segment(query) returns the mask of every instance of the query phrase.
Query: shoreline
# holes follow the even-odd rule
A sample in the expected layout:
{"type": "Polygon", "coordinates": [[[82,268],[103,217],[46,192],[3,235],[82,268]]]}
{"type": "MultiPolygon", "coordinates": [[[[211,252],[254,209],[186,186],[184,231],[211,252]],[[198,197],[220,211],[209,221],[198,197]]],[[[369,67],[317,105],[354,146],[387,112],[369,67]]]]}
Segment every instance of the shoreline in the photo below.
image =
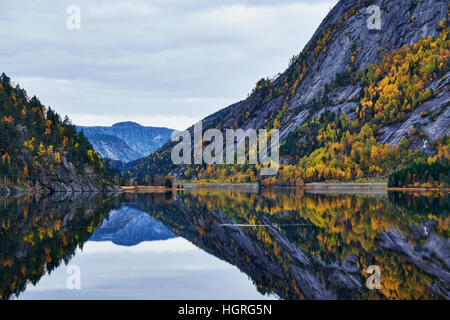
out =
{"type": "Polygon", "coordinates": [[[238,188],[255,189],[259,189],[259,187],[258,183],[254,182],[242,183],[236,183],[226,182],[222,183],[218,182],[205,183],[199,182],[174,182],[174,185],[182,185],[183,187],[182,189],[206,188],[221,188],[225,189],[230,188],[238,188]]]}
{"type": "Polygon", "coordinates": [[[134,187],[136,186],[121,186],[120,189],[125,193],[162,193],[185,190],[181,188],[169,188],[162,186],[140,186],[134,187]]]}
{"type": "Polygon", "coordinates": [[[308,183],[302,186],[267,186],[269,187],[260,186],[256,183],[210,183],[204,184],[195,182],[180,182],[183,186],[182,190],[202,188],[220,189],[221,188],[225,189],[232,188],[269,189],[290,189],[313,190],[344,190],[348,191],[355,190],[362,190],[371,191],[369,190],[379,191],[410,192],[441,192],[448,193],[450,190],[446,189],[438,188],[416,187],[412,188],[389,188],[387,182],[322,182],[308,183]]]}
{"type": "Polygon", "coordinates": [[[120,188],[104,187],[95,189],[83,190],[58,190],[52,191],[48,189],[42,188],[37,189],[35,188],[27,188],[16,186],[5,186],[1,185],[0,188],[0,197],[16,196],[35,195],[40,196],[44,196],[52,194],[65,193],[69,194],[92,193],[118,193],[122,192],[120,188]]]}
{"type": "Polygon", "coordinates": [[[438,192],[449,193],[450,191],[450,189],[435,188],[423,187],[415,187],[411,188],[387,188],[388,191],[403,192],[403,191],[416,192],[438,192]]]}
{"type": "Polygon", "coordinates": [[[382,183],[376,182],[367,182],[363,183],[353,182],[333,183],[321,182],[319,183],[309,183],[305,184],[302,188],[307,190],[314,189],[346,189],[344,190],[353,189],[378,189],[387,190],[387,183],[381,182],[382,183]]]}
{"type": "Polygon", "coordinates": [[[447,193],[450,191],[437,188],[428,188],[424,187],[408,188],[388,188],[387,183],[381,182],[373,182],[361,183],[357,182],[331,183],[324,182],[316,183],[309,183],[302,186],[295,187],[289,186],[274,186],[266,187],[260,186],[256,183],[207,183],[187,182],[173,183],[184,186],[181,188],[167,188],[163,186],[137,186],[138,190],[136,191],[134,186],[121,186],[120,188],[126,193],[160,193],[172,191],[179,191],[197,189],[228,189],[232,188],[237,189],[249,189],[253,190],[266,189],[270,190],[283,189],[295,189],[313,191],[327,190],[328,191],[346,191],[359,190],[370,191],[372,190],[378,192],[382,191],[407,192],[442,192],[447,193]]]}
{"type": "MultiPolygon", "coordinates": [[[[81,193],[100,193],[104,192],[121,193],[163,193],[205,188],[206,189],[249,189],[253,190],[266,189],[295,189],[313,191],[327,190],[328,191],[346,191],[359,190],[372,191],[415,192],[433,192],[450,193],[449,189],[423,187],[403,188],[388,188],[387,183],[379,182],[370,182],[366,183],[350,182],[339,183],[333,182],[308,183],[303,186],[294,187],[290,186],[274,186],[266,187],[260,186],[256,183],[207,183],[182,182],[178,183],[184,187],[180,188],[175,187],[169,188],[163,186],[137,186],[137,191],[135,186],[122,186],[107,190],[101,190],[81,191],[81,193]]],[[[12,187],[8,188],[0,187],[0,196],[28,195],[31,194],[42,194],[31,189],[25,189],[18,187],[12,187]]],[[[54,193],[65,193],[63,191],[54,193]]]]}

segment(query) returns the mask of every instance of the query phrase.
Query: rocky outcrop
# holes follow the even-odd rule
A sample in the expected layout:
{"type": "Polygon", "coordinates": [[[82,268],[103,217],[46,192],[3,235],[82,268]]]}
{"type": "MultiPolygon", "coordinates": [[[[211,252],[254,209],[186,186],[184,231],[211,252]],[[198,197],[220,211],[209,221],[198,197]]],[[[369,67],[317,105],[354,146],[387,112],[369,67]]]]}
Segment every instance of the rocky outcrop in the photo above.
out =
{"type": "MultiPolygon", "coordinates": [[[[369,1],[343,0],[338,3],[325,19],[305,48],[305,50],[315,47],[316,43],[329,27],[335,24],[359,2],[362,3],[356,14],[348,18],[335,33],[332,40],[327,46],[327,50],[322,50],[315,59],[308,57],[310,64],[307,72],[296,91],[293,99],[288,102],[290,109],[301,113],[310,110],[310,104],[321,92],[322,88],[335,82],[338,74],[344,73],[352,65],[351,58],[356,48],[360,48],[353,65],[358,66],[358,70],[362,69],[371,64],[377,63],[382,56],[407,44],[416,43],[421,37],[438,36],[437,26],[447,15],[447,0],[429,0],[417,1],[413,0],[391,1],[369,1]],[[366,13],[367,7],[372,3],[377,4],[381,9],[382,26],[381,30],[368,30],[367,21],[370,15],[366,13]]],[[[252,95],[247,99],[218,112],[205,119],[211,123],[220,121],[220,128],[234,127],[235,120],[247,111],[251,111],[252,117],[242,127],[247,128],[259,128],[264,124],[264,120],[269,118],[272,113],[280,107],[281,97],[267,101],[252,95]]],[[[329,96],[334,103],[354,102],[358,95],[361,88],[350,85],[333,90],[329,96]]],[[[299,115],[286,123],[282,129],[282,136],[286,136],[288,132],[293,130],[304,122],[305,118],[299,115]]],[[[289,69],[274,80],[274,84],[281,83],[289,72],[289,69]]],[[[448,87],[448,83],[440,85],[448,87]]]]}
{"type": "Polygon", "coordinates": [[[83,134],[78,134],[75,127],[66,116],[64,119],[51,108],[43,106],[37,97],[28,97],[25,90],[15,83],[3,73],[0,77],[0,105],[1,123],[0,128],[1,178],[0,185],[3,185],[0,194],[37,193],[107,191],[113,185],[112,181],[116,173],[106,166],[99,154],[94,151],[92,146],[83,134]]]}
{"type": "Polygon", "coordinates": [[[33,185],[33,181],[29,181],[30,186],[35,190],[43,193],[64,192],[78,193],[83,192],[108,192],[113,191],[113,187],[99,185],[95,175],[89,167],[84,168],[84,174],[79,173],[72,163],[68,161],[66,157],[62,156],[61,159],[61,166],[54,168],[53,172],[49,172],[46,170],[40,170],[38,174],[38,179],[33,185]]]}
{"type": "Polygon", "coordinates": [[[30,180],[26,181],[27,187],[21,186],[0,186],[0,196],[10,196],[24,194],[29,194],[33,193],[38,194],[67,193],[81,193],[104,192],[108,193],[121,191],[118,187],[114,187],[110,185],[103,185],[98,183],[98,178],[89,167],[85,167],[85,174],[83,175],[77,171],[72,163],[68,161],[66,157],[62,156],[61,159],[61,166],[57,167],[53,167],[52,171],[50,172],[41,167],[37,175],[37,181],[30,180]]]}
{"type": "Polygon", "coordinates": [[[436,140],[445,135],[449,135],[450,131],[450,108],[447,107],[450,105],[450,93],[449,89],[450,79],[450,71],[445,76],[429,85],[429,89],[433,92],[439,92],[436,97],[424,103],[408,115],[408,120],[385,127],[380,130],[381,134],[380,142],[392,145],[398,145],[403,138],[405,138],[411,127],[422,129],[426,136],[416,142],[415,148],[429,151],[429,142],[436,140]]]}
{"type": "MultiPolygon", "coordinates": [[[[350,116],[354,113],[361,88],[354,85],[339,87],[331,91],[328,95],[333,104],[317,112],[313,108],[313,100],[319,96],[323,88],[335,82],[338,75],[344,73],[352,65],[351,58],[356,48],[360,48],[353,65],[358,66],[358,70],[378,62],[382,56],[407,44],[413,44],[423,37],[438,36],[437,26],[447,15],[447,1],[443,0],[404,0],[400,1],[372,1],[381,8],[382,30],[370,30],[366,27],[369,15],[365,12],[371,2],[367,1],[358,9],[358,13],[348,18],[336,32],[326,51],[322,50],[314,61],[312,57],[309,58],[310,66],[299,86],[292,100],[287,102],[292,113],[291,119],[285,122],[280,129],[280,138],[284,139],[299,126],[309,119],[311,114],[318,115],[326,110],[343,111],[350,116]]],[[[381,141],[391,144],[398,144],[402,138],[406,136],[411,124],[419,121],[421,113],[429,111],[430,116],[420,120],[429,139],[433,141],[448,133],[450,126],[449,112],[446,106],[450,100],[448,74],[429,86],[433,91],[440,90],[440,95],[425,104],[408,116],[409,120],[401,124],[384,129],[381,141]],[[435,119],[430,117],[441,108],[443,112],[435,119]]],[[[205,120],[216,127],[231,128],[235,126],[236,120],[248,111],[252,114],[251,118],[241,126],[245,129],[262,127],[267,119],[282,106],[281,97],[266,102],[254,95],[245,100],[209,117],[205,120]]],[[[348,0],[339,2],[323,22],[304,50],[312,49],[328,27],[335,24],[359,2],[348,0]]],[[[273,81],[275,85],[283,81],[285,76],[289,73],[289,69],[273,81]]]]}
{"type": "MultiPolygon", "coordinates": [[[[419,1],[411,0],[389,1],[380,0],[376,1],[362,1],[363,5],[358,9],[358,13],[348,18],[334,36],[332,41],[327,47],[326,52],[321,52],[312,66],[311,70],[300,84],[291,106],[293,108],[310,103],[320,92],[321,88],[335,81],[337,74],[345,72],[351,65],[350,59],[356,48],[360,48],[359,52],[355,57],[354,65],[361,69],[371,64],[378,62],[382,56],[406,44],[412,44],[416,42],[422,37],[434,36],[438,35],[437,27],[440,21],[446,18],[448,2],[444,0],[423,0],[419,1]],[[367,27],[367,22],[371,14],[367,13],[367,8],[372,4],[378,5],[381,10],[381,30],[372,30],[367,27]]],[[[344,0],[339,2],[324,20],[307,46],[314,47],[316,42],[325,31],[328,26],[336,24],[341,19],[357,4],[357,0],[344,0]]],[[[341,96],[346,100],[352,99],[352,94],[356,89],[352,87],[346,87],[347,94],[341,96]]]]}
{"type": "MultiPolygon", "coordinates": [[[[354,119],[361,94],[361,85],[357,83],[342,83],[338,80],[351,68],[355,72],[379,62],[382,57],[403,46],[415,43],[422,37],[439,36],[439,23],[448,15],[448,0],[401,0],[397,1],[379,0],[341,0],[330,12],[299,56],[301,67],[293,63],[290,67],[271,82],[273,90],[283,88],[285,84],[295,89],[289,94],[279,94],[255,90],[248,98],[219,111],[203,119],[203,129],[212,128],[225,129],[229,128],[258,129],[265,127],[282,112],[286,112],[280,122],[280,138],[282,142],[301,125],[328,110],[335,112],[342,111],[354,119]],[[367,23],[371,15],[367,8],[372,5],[377,5],[381,11],[381,30],[368,29],[367,23]],[[326,90],[327,99],[318,105],[317,101],[326,90]],[[299,82],[298,69],[303,71],[299,82]],[[298,80],[298,86],[291,85],[298,80]],[[287,104],[288,110],[283,111],[287,104]]],[[[410,148],[428,151],[430,143],[449,133],[450,123],[448,105],[450,100],[448,74],[433,83],[428,88],[434,93],[440,93],[406,116],[407,120],[381,129],[376,134],[380,142],[397,145],[405,138],[412,125],[422,130],[426,136],[414,138],[410,148]]],[[[162,162],[151,156],[137,163],[131,172],[138,176],[147,168],[157,171],[163,169],[174,176],[179,176],[186,168],[167,165],[168,157],[162,162]]],[[[174,144],[169,142],[160,150],[159,155],[164,154],[171,150],[174,144]]],[[[193,132],[192,126],[189,130],[193,132]]]]}

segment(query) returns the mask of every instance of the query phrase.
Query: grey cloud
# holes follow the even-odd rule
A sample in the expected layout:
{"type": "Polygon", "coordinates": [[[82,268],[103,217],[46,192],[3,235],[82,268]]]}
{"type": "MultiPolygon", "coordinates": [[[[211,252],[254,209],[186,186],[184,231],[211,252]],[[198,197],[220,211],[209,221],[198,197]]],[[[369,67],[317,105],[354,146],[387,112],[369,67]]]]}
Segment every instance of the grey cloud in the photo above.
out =
{"type": "Polygon", "coordinates": [[[335,1],[251,0],[244,1],[232,0],[124,0],[114,1],[98,0],[58,1],[42,0],[32,1],[2,0],[0,4],[0,35],[3,40],[0,49],[0,69],[16,80],[30,93],[39,96],[42,102],[51,105],[62,114],[67,113],[77,124],[89,124],[86,119],[103,124],[112,124],[105,122],[136,116],[135,121],[150,125],[176,126],[181,129],[204,116],[246,97],[259,78],[273,75],[286,69],[290,57],[301,50],[335,1]],[[78,4],[82,11],[82,30],[67,30],[66,25],[68,4],[78,4]],[[173,122],[175,116],[183,120],[173,122]]]}

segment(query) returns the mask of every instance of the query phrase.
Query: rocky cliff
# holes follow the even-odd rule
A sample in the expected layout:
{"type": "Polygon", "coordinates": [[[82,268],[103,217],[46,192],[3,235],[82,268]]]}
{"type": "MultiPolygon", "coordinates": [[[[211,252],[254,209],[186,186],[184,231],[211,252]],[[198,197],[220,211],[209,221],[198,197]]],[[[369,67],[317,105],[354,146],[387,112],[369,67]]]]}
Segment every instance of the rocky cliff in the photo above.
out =
{"type": "Polygon", "coordinates": [[[20,86],[12,83],[9,77],[2,73],[0,80],[0,160],[1,194],[23,192],[81,192],[102,191],[111,190],[114,173],[104,164],[99,154],[93,150],[92,146],[82,133],[77,133],[75,127],[67,117],[63,119],[50,108],[42,105],[37,97],[30,98],[20,86]]]}
{"type": "MultiPolygon", "coordinates": [[[[314,120],[330,112],[340,116],[344,113],[349,133],[357,137],[366,123],[379,147],[387,143],[391,146],[398,146],[402,139],[408,140],[410,150],[422,150],[431,155],[430,144],[448,134],[450,129],[450,114],[447,107],[450,101],[449,80],[447,20],[448,14],[448,2],[444,0],[402,0],[396,1],[376,0],[341,0],[329,13],[302,52],[292,58],[289,68],[274,79],[261,79],[252,93],[248,98],[215,113],[203,120],[203,129],[212,128],[224,129],[233,128],[251,129],[276,128],[280,130],[283,164],[295,164],[303,157],[308,157],[321,146],[326,147],[327,140],[318,142],[316,137],[322,129],[314,127],[314,120]],[[375,4],[380,10],[381,26],[380,30],[367,27],[373,17],[373,11],[369,8],[375,4]],[[392,90],[397,96],[382,102],[380,91],[392,84],[396,86],[392,90]],[[432,62],[426,61],[428,52],[434,50],[437,55],[432,62]],[[402,68],[409,68],[410,79],[403,81],[402,68]],[[434,48],[433,40],[439,42],[440,48],[434,48]],[[415,64],[409,63],[412,56],[416,59],[415,64]]],[[[130,171],[137,177],[152,171],[165,171],[177,176],[185,176],[186,165],[175,167],[170,164],[170,151],[175,143],[168,143],[154,155],[137,163],[130,171]]],[[[370,175],[369,166],[365,169],[358,159],[350,170],[356,172],[362,168],[362,175],[370,175]]],[[[334,130],[338,120],[331,120],[330,130],[334,130]]],[[[385,172],[395,169],[396,166],[379,170],[385,172]]],[[[330,131],[319,138],[330,136],[330,131]]],[[[346,167],[337,168],[345,173],[346,167]]],[[[350,157],[350,152],[341,157],[350,157]]]]}
{"type": "MultiPolygon", "coordinates": [[[[413,44],[423,37],[435,36],[439,34],[438,25],[448,14],[448,1],[431,0],[369,1],[344,0],[339,2],[327,16],[303,51],[299,56],[304,64],[302,79],[287,102],[289,109],[284,117],[280,127],[281,140],[285,138],[298,127],[311,117],[315,117],[325,110],[344,110],[348,114],[354,113],[358,104],[358,98],[363,87],[359,84],[342,86],[336,83],[338,76],[345,74],[351,67],[356,72],[378,62],[385,55],[407,44],[413,44]],[[373,3],[381,8],[381,30],[368,29],[367,22],[371,15],[366,9],[373,3]],[[329,98],[329,105],[324,104],[319,111],[314,110],[315,100],[323,93],[323,89],[332,85],[336,86],[326,94],[329,98]]],[[[281,110],[286,97],[280,96],[269,99],[257,91],[248,98],[205,119],[205,121],[217,127],[234,128],[236,120],[249,111],[251,117],[240,124],[243,129],[265,127],[265,121],[281,110]]],[[[448,74],[430,84],[431,88],[443,88],[441,95],[410,115],[410,122],[416,121],[420,112],[437,109],[449,101],[448,84],[448,74]]],[[[449,129],[449,112],[447,108],[433,122],[435,126],[440,126],[445,129],[437,132],[430,127],[429,138],[433,140],[447,133],[449,129]]],[[[290,83],[294,78],[296,64],[292,63],[290,68],[273,81],[273,87],[290,83]]],[[[405,136],[405,132],[400,132],[395,135],[386,134],[382,140],[393,144],[399,142],[398,136],[405,136]]],[[[383,131],[392,133],[392,129],[386,128],[383,131]]]]}

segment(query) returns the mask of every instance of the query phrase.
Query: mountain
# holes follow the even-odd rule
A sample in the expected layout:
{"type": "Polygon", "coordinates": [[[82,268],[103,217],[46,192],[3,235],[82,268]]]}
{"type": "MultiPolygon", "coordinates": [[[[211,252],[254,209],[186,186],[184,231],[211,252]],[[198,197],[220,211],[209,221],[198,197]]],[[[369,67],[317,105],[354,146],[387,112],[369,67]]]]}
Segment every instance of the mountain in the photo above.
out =
{"type": "Polygon", "coordinates": [[[169,140],[174,131],[173,129],[153,127],[145,127],[133,122],[123,122],[112,125],[112,127],[88,127],[78,126],[77,131],[82,131],[92,144],[95,150],[101,154],[103,158],[118,161],[129,162],[147,156],[160,147],[169,140]]]}
{"type": "Polygon", "coordinates": [[[104,159],[109,159],[115,161],[120,161],[129,162],[138,159],[144,156],[134,150],[124,141],[116,136],[104,134],[87,134],[86,137],[91,143],[96,151],[101,154],[104,159]]]}
{"type": "MultiPolygon", "coordinates": [[[[293,57],[287,70],[272,79],[261,79],[248,98],[219,111],[203,120],[203,131],[209,128],[226,129],[280,129],[282,165],[277,177],[259,178],[259,166],[176,166],[171,163],[170,154],[175,143],[169,142],[151,156],[136,162],[129,173],[142,181],[147,174],[168,173],[176,177],[192,179],[225,180],[237,182],[258,180],[265,184],[301,185],[305,182],[322,181],[343,181],[384,178],[398,168],[416,162],[434,162],[449,159],[450,142],[448,136],[450,129],[449,94],[449,30],[447,22],[449,4],[446,0],[404,0],[398,1],[376,0],[342,0],[333,8],[300,54],[293,57]],[[367,25],[373,14],[368,8],[374,4],[380,7],[381,30],[369,29],[367,25]]],[[[188,130],[193,133],[193,126],[188,130]]]]}
{"type": "Polygon", "coordinates": [[[161,223],[155,220],[149,215],[146,213],[128,206],[123,206],[119,209],[113,211],[109,214],[109,218],[103,222],[100,228],[96,229],[89,240],[90,241],[111,241],[117,245],[128,246],[134,246],[144,241],[167,240],[176,236],[161,223]]]}
{"type": "Polygon", "coordinates": [[[37,97],[28,97],[25,90],[16,85],[3,73],[0,77],[0,175],[2,179],[0,194],[7,194],[11,192],[30,191],[47,193],[63,191],[77,192],[86,191],[101,191],[112,190],[112,179],[114,172],[105,165],[99,154],[94,151],[92,146],[82,133],[77,133],[76,128],[66,116],[64,120],[53,110],[41,104],[37,97]]]}

